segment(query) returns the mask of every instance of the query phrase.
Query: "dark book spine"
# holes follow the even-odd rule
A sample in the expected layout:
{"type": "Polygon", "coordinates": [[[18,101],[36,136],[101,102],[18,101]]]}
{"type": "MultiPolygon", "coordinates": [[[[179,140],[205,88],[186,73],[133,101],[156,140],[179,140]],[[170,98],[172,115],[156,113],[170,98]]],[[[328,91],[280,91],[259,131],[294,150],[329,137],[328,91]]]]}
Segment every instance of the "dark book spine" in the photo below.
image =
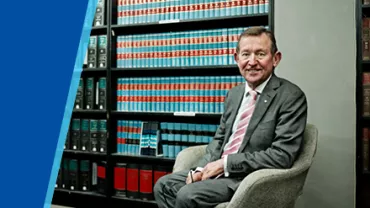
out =
{"type": "Polygon", "coordinates": [[[80,150],[81,133],[80,124],[81,120],[79,119],[73,119],[72,122],[72,149],[75,150],[80,150]]]}
{"type": "Polygon", "coordinates": [[[106,68],[107,66],[107,35],[99,35],[98,38],[98,67],[101,68],[106,68]]]}
{"type": "Polygon", "coordinates": [[[114,187],[115,195],[120,196],[126,196],[126,188],[127,170],[127,164],[123,163],[117,163],[115,168],[114,169],[114,187]]]}
{"type": "Polygon", "coordinates": [[[144,200],[152,200],[153,198],[153,173],[152,166],[150,165],[141,165],[140,168],[140,198],[144,200]]]}
{"type": "Polygon", "coordinates": [[[69,148],[70,150],[70,126],[67,131],[66,138],[64,146],[64,149],[68,150],[69,148]]]}
{"type": "Polygon", "coordinates": [[[134,198],[139,198],[139,165],[137,164],[127,164],[127,197],[134,198]]]}
{"type": "Polygon", "coordinates": [[[90,36],[89,40],[88,51],[88,68],[96,68],[97,64],[97,36],[90,36]]]}
{"type": "Polygon", "coordinates": [[[62,186],[63,181],[62,180],[62,174],[63,170],[62,168],[63,166],[61,165],[58,171],[57,179],[56,181],[55,188],[61,188],[62,186]]]}
{"type": "Polygon", "coordinates": [[[97,152],[98,150],[98,120],[90,120],[90,151],[93,152],[97,152]]]}
{"type": "Polygon", "coordinates": [[[97,167],[97,188],[99,193],[105,194],[106,192],[106,162],[104,161],[100,163],[99,163],[97,167]]]}
{"type": "Polygon", "coordinates": [[[98,127],[99,143],[98,141],[99,148],[99,152],[104,153],[106,153],[107,149],[107,144],[106,146],[107,140],[107,120],[106,120],[103,119],[98,121],[98,127]]]}
{"type": "Polygon", "coordinates": [[[96,26],[101,26],[105,24],[105,0],[98,0],[98,1],[95,14],[94,18],[94,22],[93,25],[96,26]]]}
{"type": "Polygon", "coordinates": [[[80,184],[80,189],[83,191],[90,191],[91,189],[91,176],[90,161],[88,160],[81,160],[80,163],[80,176],[79,180],[80,184]]]}
{"type": "Polygon", "coordinates": [[[69,162],[69,178],[70,186],[70,190],[77,190],[79,189],[78,182],[78,161],[75,159],[71,159],[69,162]]]}
{"type": "Polygon", "coordinates": [[[80,78],[79,85],[77,90],[77,94],[76,95],[74,108],[77,109],[82,109],[83,107],[84,101],[83,103],[84,99],[83,100],[84,96],[84,79],[82,78],[80,78]]]}
{"type": "Polygon", "coordinates": [[[90,123],[89,119],[82,119],[81,122],[81,150],[84,151],[89,151],[90,149],[90,133],[89,131],[90,123]]]}
{"type": "Polygon", "coordinates": [[[93,77],[88,77],[86,83],[86,89],[85,93],[86,97],[86,109],[94,109],[95,93],[95,81],[93,77]]]}
{"type": "Polygon", "coordinates": [[[62,179],[63,179],[62,186],[63,189],[68,189],[70,188],[69,177],[69,159],[65,158],[62,159],[63,166],[63,170],[62,179]]]}
{"type": "Polygon", "coordinates": [[[98,106],[100,110],[102,110],[106,109],[106,79],[105,77],[101,77],[99,80],[98,89],[98,94],[99,98],[97,99],[99,99],[98,106]]]}

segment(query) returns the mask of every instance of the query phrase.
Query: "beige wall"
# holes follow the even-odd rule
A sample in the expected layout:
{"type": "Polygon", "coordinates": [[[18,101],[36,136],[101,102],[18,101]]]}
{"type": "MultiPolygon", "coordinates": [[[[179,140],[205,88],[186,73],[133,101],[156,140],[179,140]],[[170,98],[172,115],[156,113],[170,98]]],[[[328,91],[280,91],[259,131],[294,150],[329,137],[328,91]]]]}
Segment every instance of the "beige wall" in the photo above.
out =
{"type": "Polygon", "coordinates": [[[307,179],[307,183],[304,190],[304,194],[298,202],[297,208],[347,208],[354,207],[355,199],[355,81],[356,72],[355,57],[356,52],[355,43],[355,0],[275,0],[275,30],[279,48],[283,54],[283,59],[276,71],[277,75],[287,78],[300,86],[306,94],[308,98],[309,113],[308,122],[315,124],[319,130],[319,139],[318,150],[315,161],[307,179]]]}

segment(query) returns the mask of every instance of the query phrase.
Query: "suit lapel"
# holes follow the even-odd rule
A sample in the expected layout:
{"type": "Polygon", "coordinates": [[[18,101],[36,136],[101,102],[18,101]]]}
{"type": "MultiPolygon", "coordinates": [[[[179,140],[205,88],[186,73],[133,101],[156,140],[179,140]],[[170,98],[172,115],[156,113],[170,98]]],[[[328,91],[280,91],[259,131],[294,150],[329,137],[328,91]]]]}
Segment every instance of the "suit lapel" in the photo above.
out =
{"type": "Polygon", "coordinates": [[[245,135],[243,142],[240,147],[238,152],[240,152],[244,149],[248,142],[252,134],[262,118],[266,112],[276,94],[276,90],[275,89],[279,87],[280,83],[279,78],[278,78],[273,74],[271,78],[265,88],[260,95],[253,114],[252,116],[245,135]]]}

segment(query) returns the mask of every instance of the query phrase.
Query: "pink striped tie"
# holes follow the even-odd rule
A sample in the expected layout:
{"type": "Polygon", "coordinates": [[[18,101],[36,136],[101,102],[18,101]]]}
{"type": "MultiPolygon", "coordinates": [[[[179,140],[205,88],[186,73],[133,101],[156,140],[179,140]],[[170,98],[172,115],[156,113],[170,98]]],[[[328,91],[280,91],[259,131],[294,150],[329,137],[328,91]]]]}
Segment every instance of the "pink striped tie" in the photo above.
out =
{"type": "Polygon", "coordinates": [[[236,153],[241,145],[248,126],[254,110],[257,97],[257,92],[253,90],[252,90],[248,92],[251,96],[250,102],[242,106],[244,110],[245,109],[242,113],[238,123],[237,128],[232,137],[228,143],[226,148],[222,155],[222,159],[225,155],[236,153]]]}

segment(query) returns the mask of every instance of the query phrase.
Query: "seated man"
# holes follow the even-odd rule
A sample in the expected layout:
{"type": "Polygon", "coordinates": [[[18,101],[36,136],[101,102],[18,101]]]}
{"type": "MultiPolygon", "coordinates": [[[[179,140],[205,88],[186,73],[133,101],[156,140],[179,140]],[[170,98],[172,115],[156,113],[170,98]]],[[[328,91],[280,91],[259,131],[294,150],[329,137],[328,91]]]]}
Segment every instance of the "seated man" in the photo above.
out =
{"type": "Polygon", "coordinates": [[[212,142],[207,146],[206,154],[192,170],[182,171],[166,175],[158,180],[154,188],[154,196],[160,208],[185,207],[200,208],[213,207],[220,203],[230,201],[239,184],[247,175],[256,170],[268,168],[290,168],[299,154],[307,121],[307,103],[305,95],[298,86],[284,79],[277,77],[274,72],[275,67],[279,64],[282,55],[277,48],[274,34],[262,27],[251,27],[240,35],[234,57],[240,72],[247,82],[230,89],[225,99],[225,110],[222,116],[219,127],[212,142]]]}

